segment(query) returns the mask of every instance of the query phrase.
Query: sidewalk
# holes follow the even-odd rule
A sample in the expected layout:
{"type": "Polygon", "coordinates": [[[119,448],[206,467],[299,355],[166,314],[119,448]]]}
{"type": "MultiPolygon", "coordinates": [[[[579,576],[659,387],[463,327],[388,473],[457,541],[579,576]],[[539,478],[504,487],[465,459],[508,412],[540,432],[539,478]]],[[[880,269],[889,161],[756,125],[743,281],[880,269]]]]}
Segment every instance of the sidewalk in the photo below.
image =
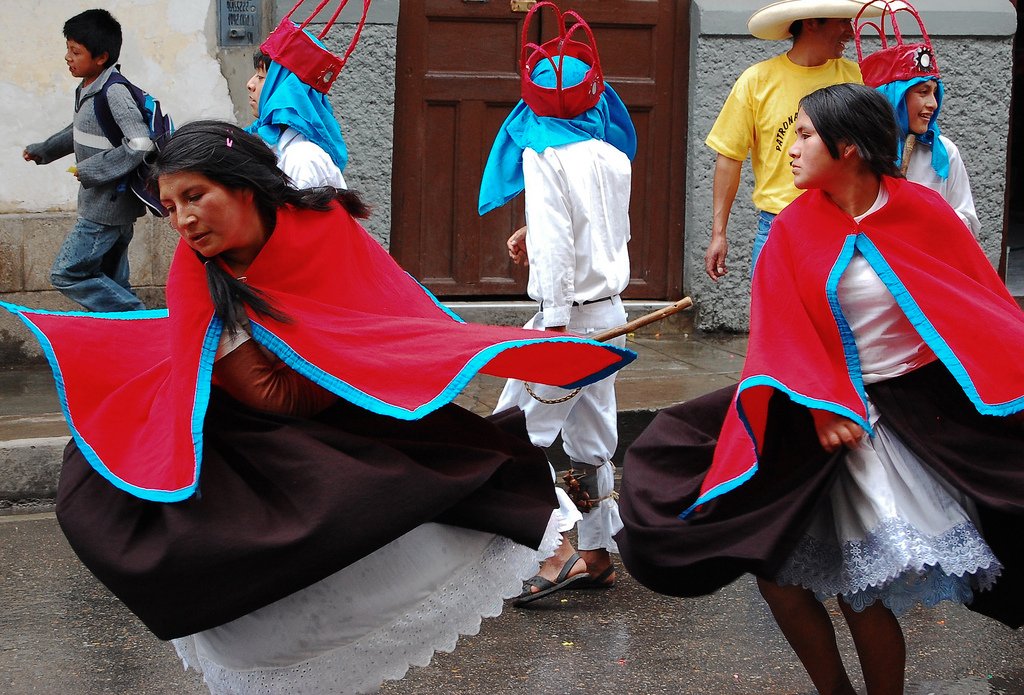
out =
{"type": "MultiPolygon", "coordinates": [[[[620,430],[620,448],[615,458],[619,462],[625,448],[639,433],[658,409],[736,382],[743,362],[746,346],[746,335],[675,332],[659,333],[656,325],[629,337],[626,346],[638,353],[638,359],[618,373],[617,387],[620,430]]],[[[37,367],[0,371],[0,513],[13,506],[53,499],[63,449],[69,436],[49,368],[37,367]]],[[[478,374],[455,402],[479,414],[490,414],[496,405],[504,380],[478,374]]],[[[552,446],[551,457],[557,468],[561,457],[560,446],[552,446]]]]}

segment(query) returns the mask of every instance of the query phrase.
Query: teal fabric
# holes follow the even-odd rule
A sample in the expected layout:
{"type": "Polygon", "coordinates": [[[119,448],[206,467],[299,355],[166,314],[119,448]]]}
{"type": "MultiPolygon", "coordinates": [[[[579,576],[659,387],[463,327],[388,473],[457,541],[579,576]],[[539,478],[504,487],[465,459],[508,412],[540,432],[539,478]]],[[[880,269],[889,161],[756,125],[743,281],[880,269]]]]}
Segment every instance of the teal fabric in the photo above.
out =
{"type": "Polygon", "coordinates": [[[877,87],[878,91],[882,93],[894,108],[901,135],[898,142],[897,157],[897,167],[902,164],[904,144],[909,133],[909,118],[905,100],[906,94],[912,87],[925,81],[934,79],[937,83],[936,96],[937,106],[932,116],[926,133],[917,136],[918,141],[930,146],[932,150],[932,167],[940,178],[945,180],[949,173],[949,155],[939,136],[940,132],[937,120],[941,107],[944,94],[944,87],[941,80],[933,77],[920,77],[908,80],[891,82],[877,87]]]}
{"type": "Polygon", "coordinates": [[[260,137],[271,146],[276,145],[285,127],[291,127],[325,150],[340,170],[344,170],[347,163],[347,149],[340,127],[327,96],[315,90],[301,81],[293,72],[273,61],[269,65],[259,103],[259,117],[245,130],[260,137]]]}
{"type": "MultiPolygon", "coordinates": [[[[607,142],[625,154],[632,160],[636,153],[637,141],[635,129],[625,105],[607,81],[604,92],[596,106],[571,119],[538,116],[522,100],[515,106],[498,131],[483,172],[478,201],[478,213],[482,215],[505,204],[524,190],[522,163],[522,151],[528,147],[539,153],[548,148],[593,139],[607,142]]],[[[563,85],[572,86],[581,82],[590,68],[576,58],[564,57],[563,85]]],[[[552,62],[542,59],[530,77],[541,87],[555,88],[557,78],[552,62]]]]}

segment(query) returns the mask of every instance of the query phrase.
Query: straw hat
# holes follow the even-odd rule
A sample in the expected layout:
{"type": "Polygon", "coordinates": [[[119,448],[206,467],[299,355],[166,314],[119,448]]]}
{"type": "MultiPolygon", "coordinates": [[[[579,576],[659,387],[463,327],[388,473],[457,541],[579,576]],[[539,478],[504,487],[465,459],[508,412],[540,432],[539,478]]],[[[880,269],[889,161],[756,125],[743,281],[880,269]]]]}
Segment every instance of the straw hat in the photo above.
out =
{"type": "MultiPolygon", "coordinates": [[[[867,3],[867,0],[778,0],[754,12],[748,20],[748,29],[753,36],[767,40],[782,40],[790,37],[790,25],[796,20],[819,18],[828,18],[853,19],[867,3]]],[[[881,14],[881,9],[869,7],[862,16],[877,16],[881,14]]]]}

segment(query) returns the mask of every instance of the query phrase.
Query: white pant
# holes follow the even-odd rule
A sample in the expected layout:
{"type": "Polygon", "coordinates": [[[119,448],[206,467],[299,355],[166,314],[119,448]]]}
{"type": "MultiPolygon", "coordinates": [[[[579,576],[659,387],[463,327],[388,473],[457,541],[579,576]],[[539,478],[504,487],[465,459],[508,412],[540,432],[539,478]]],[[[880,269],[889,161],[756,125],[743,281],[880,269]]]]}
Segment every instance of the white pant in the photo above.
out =
{"type": "MultiPolygon", "coordinates": [[[[516,405],[524,411],[531,440],[535,445],[545,448],[551,445],[561,431],[564,451],[571,461],[596,467],[598,494],[603,498],[611,494],[614,487],[614,466],[610,460],[617,447],[617,414],[613,375],[582,388],[576,396],[562,403],[546,404],[535,399],[527,392],[522,381],[508,380],[497,404],[496,412],[516,405]]],[[[607,549],[612,552],[618,552],[613,537],[622,527],[617,504],[613,499],[605,499],[589,513],[581,515],[563,490],[556,486],[560,507],[559,511],[560,531],[569,531],[579,520],[578,549],[583,550],[607,549]]],[[[583,336],[620,325],[627,319],[619,297],[610,300],[572,308],[568,330],[572,333],[583,336]]],[[[571,392],[561,388],[531,383],[531,388],[539,397],[549,400],[561,398],[571,392]]],[[[530,329],[543,329],[543,313],[537,313],[524,327],[530,329]]],[[[608,341],[617,346],[625,346],[625,336],[608,341]]]]}

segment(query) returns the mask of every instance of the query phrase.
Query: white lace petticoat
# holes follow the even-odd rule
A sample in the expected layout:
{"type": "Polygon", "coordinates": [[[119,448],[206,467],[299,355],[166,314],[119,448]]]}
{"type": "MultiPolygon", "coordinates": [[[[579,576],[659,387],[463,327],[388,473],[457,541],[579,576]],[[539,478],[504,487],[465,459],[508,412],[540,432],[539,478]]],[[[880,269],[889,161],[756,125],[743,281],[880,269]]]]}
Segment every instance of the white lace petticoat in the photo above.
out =
{"type": "Polygon", "coordinates": [[[363,693],[376,691],[382,681],[402,678],[410,666],[426,666],[435,651],[453,651],[460,634],[477,634],[482,618],[500,615],[503,601],[520,593],[523,580],[536,573],[538,557],[550,555],[561,541],[553,518],[547,529],[540,553],[503,537],[435,523],[424,524],[354,564],[305,589],[222,626],[172,641],[185,666],[199,670],[213,695],[314,695],[320,693],[363,693]]]}
{"type": "Polygon", "coordinates": [[[850,450],[826,501],[819,508],[807,532],[775,578],[779,584],[798,584],[815,592],[819,599],[839,595],[858,611],[879,600],[898,616],[916,604],[933,605],[945,600],[969,604],[976,591],[991,588],[1003,568],[977,528],[974,505],[970,499],[937,476],[906,447],[896,434],[880,420],[874,422],[875,438],[864,437],[856,448],[850,450]]]}

